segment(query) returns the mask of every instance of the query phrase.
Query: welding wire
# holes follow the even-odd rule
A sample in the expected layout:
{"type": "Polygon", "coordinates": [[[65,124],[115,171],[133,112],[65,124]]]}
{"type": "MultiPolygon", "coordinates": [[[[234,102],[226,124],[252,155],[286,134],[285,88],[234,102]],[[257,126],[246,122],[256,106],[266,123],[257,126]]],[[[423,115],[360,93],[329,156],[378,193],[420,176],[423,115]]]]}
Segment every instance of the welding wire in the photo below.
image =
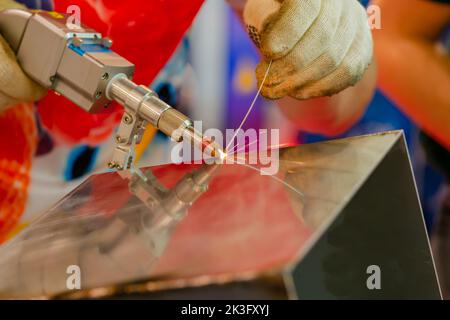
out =
{"type": "Polygon", "coordinates": [[[271,68],[273,60],[271,60],[268,66],[260,86],[249,108],[240,125],[237,130],[236,130],[234,135],[230,141],[225,149],[225,153],[227,154],[230,146],[233,142],[239,132],[240,131],[247,120],[250,114],[254,107],[256,102],[259,97],[266,80],[271,68]]]}
{"type": "MultiPolygon", "coordinates": [[[[269,64],[260,86],[251,104],[238,129],[233,137],[229,142],[225,150],[225,154],[228,154],[228,149],[236,137],[239,131],[243,127],[255,105],[256,102],[260,95],[263,86],[269,73],[272,63],[272,59],[269,64]]],[[[143,154],[149,145],[152,141],[155,135],[157,130],[150,125],[146,128],[144,136],[140,144],[136,146],[135,152],[136,152],[135,164],[137,164],[143,154]]],[[[206,145],[202,144],[202,151],[205,146],[206,145]]],[[[211,155],[214,157],[217,155],[213,154],[211,155]]]]}

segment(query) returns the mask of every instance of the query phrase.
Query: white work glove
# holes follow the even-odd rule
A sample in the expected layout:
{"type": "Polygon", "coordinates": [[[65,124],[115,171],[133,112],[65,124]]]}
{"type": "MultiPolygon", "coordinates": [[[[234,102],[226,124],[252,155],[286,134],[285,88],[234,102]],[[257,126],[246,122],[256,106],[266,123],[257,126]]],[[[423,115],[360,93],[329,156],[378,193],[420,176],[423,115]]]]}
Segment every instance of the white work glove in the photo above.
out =
{"type": "MultiPolygon", "coordinates": [[[[45,94],[45,90],[28,77],[25,74],[17,62],[15,55],[9,45],[0,34],[0,112],[4,111],[9,106],[22,102],[34,101],[39,99],[45,94]]],[[[6,9],[12,9],[16,8],[20,9],[24,9],[25,7],[11,0],[0,0],[0,11],[6,9]]]]}
{"type": "Polygon", "coordinates": [[[271,99],[276,99],[286,96],[290,96],[297,99],[307,99],[324,96],[330,96],[356,84],[362,77],[372,60],[373,54],[373,44],[366,11],[362,5],[356,0],[248,0],[244,10],[244,19],[251,37],[262,52],[264,59],[257,67],[256,74],[259,84],[262,82],[270,61],[273,60],[270,72],[262,89],[262,95],[271,99]]]}

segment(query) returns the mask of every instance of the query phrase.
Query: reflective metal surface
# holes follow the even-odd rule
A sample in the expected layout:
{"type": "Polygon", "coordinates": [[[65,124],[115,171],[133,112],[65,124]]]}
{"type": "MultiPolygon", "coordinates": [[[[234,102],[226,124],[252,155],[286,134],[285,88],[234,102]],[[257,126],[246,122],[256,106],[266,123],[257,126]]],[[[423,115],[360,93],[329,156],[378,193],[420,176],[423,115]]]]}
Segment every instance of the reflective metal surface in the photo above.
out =
{"type": "Polygon", "coordinates": [[[401,131],[282,149],[280,153],[280,172],[274,177],[261,175],[257,169],[242,165],[203,166],[199,165],[168,165],[144,169],[145,181],[135,174],[108,173],[93,176],[63,199],[41,218],[0,249],[0,297],[65,297],[76,298],[117,297],[143,295],[150,298],[386,298],[441,298],[409,162],[401,131]],[[380,264],[383,288],[374,291],[367,288],[367,266],[380,264]],[[81,290],[68,290],[68,266],[79,266],[81,273],[81,290]]]}

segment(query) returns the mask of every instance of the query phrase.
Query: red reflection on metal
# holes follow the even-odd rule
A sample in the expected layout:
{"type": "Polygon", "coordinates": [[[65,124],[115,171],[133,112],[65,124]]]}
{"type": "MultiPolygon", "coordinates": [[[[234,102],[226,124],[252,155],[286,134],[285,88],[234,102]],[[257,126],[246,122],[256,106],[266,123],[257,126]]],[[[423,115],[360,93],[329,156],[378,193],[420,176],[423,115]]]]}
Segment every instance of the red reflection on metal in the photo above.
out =
{"type": "MultiPolygon", "coordinates": [[[[211,182],[207,192],[194,203],[187,216],[177,227],[170,240],[169,245],[154,270],[154,276],[170,276],[170,278],[189,277],[251,271],[256,272],[267,271],[294,260],[313,232],[298,217],[301,213],[293,211],[289,192],[284,185],[268,176],[261,176],[258,172],[240,165],[224,165],[211,182]]],[[[183,166],[169,165],[154,169],[154,173],[167,186],[175,185],[175,178],[192,170],[192,166],[183,166]]]]}

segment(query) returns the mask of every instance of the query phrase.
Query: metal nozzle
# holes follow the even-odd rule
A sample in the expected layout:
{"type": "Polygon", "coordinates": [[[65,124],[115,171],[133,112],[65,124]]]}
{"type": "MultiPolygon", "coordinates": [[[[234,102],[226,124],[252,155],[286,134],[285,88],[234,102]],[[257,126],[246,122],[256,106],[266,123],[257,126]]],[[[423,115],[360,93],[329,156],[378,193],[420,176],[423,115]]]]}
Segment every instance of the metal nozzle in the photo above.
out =
{"type": "Polygon", "coordinates": [[[224,152],[223,152],[221,147],[215,142],[208,138],[203,136],[202,133],[196,132],[193,127],[187,127],[183,132],[183,138],[187,138],[193,145],[201,150],[203,155],[208,157],[209,156],[213,158],[220,158],[220,160],[223,160],[223,156],[224,152]]]}
{"type": "Polygon", "coordinates": [[[118,102],[126,108],[128,112],[138,115],[160,130],[175,141],[180,142],[187,138],[194,146],[200,148],[204,155],[210,156],[214,158],[220,157],[224,154],[220,147],[214,142],[207,138],[203,138],[203,134],[194,130],[192,121],[186,116],[159,99],[156,93],[144,86],[138,86],[130,80],[124,75],[118,75],[109,82],[107,89],[107,97],[118,102]]]}

